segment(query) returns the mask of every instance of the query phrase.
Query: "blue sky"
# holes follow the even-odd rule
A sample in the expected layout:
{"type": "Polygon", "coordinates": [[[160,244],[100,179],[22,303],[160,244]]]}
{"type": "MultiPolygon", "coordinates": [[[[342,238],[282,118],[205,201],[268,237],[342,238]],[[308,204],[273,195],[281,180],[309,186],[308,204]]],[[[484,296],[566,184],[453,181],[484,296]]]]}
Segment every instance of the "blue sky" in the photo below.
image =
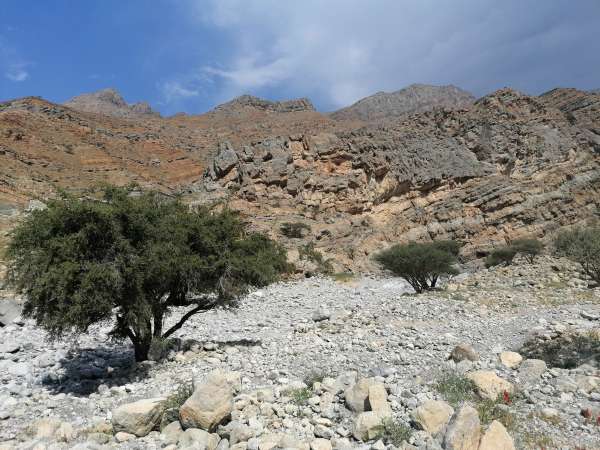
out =
{"type": "Polygon", "coordinates": [[[322,110],[333,110],[381,90],[392,91],[412,83],[455,84],[480,96],[507,85],[535,95],[558,85],[585,89],[600,88],[600,0],[281,0],[0,0],[0,100],[35,94],[60,103],[77,94],[109,87],[117,88],[129,102],[145,100],[165,115],[177,112],[199,113],[240,94],[249,93],[274,100],[307,96],[322,110]]]}

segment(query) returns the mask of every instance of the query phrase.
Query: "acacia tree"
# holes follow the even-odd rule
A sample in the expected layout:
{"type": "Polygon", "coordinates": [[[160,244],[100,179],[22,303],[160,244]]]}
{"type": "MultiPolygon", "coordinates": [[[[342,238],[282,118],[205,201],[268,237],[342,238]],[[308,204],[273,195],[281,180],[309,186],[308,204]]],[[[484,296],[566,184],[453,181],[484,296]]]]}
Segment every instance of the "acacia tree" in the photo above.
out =
{"type": "Polygon", "coordinates": [[[414,288],[415,292],[420,293],[424,291],[434,289],[440,277],[444,275],[454,275],[458,273],[454,265],[456,263],[461,244],[456,241],[435,241],[428,243],[418,243],[412,242],[405,244],[397,244],[379,253],[374,256],[375,261],[394,274],[403,278],[414,288]]]}
{"type": "Polygon", "coordinates": [[[154,193],[133,194],[127,189],[109,187],[102,190],[102,200],[79,199],[66,195],[48,203],[47,209],[34,211],[21,222],[14,231],[7,252],[9,263],[8,282],[25,295],[24,314],[34,319],[55,338],[71,332],[85,332],[93,323],[114,318],[115,325],[110,335],[116,338],[129,338],[133,344],[136,361],[146,360],[153,341],[169,337],[196,313],[234,302],[250,285],[263,286],[274,281],[289,268],[284,248],[261,234],[249,233],[237,215],[231,211],[212,212],[203,208],[191,210],[180,202],[154,193]],[[165,330],[165,321],[170,309],[179,306],[186,306],[190,309],[176,322],[165,330]]]}

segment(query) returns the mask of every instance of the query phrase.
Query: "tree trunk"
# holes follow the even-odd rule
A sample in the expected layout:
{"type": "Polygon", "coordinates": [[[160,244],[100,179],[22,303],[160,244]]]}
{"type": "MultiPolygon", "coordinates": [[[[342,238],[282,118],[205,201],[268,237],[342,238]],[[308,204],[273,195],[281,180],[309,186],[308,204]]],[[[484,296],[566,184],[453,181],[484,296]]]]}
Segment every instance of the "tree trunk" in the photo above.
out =
{"type": "Polygon", "coordinates": [[[151,341],[145,340],[146,341],[133,342],[134,346],[135,360],[138,362],[147,361],[148,357],[151,341]]]}

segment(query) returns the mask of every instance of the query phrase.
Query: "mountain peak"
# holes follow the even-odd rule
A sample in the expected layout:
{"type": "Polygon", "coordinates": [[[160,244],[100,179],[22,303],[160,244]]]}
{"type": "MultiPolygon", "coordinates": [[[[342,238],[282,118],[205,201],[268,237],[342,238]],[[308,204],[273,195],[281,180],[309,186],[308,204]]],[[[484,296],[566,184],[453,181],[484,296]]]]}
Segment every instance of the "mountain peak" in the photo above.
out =
{"type": "Polygon", "coordinates": [[[159,116],[157,112],[153,111],[149,104],[145,102],[141,102],[129,105],[115,88],[107,88],[96,92],[83,94],[75,97],[64,103],[64,105],[79,111],[95,113],[118,117],[131,118],[137,118],[141,116],[159,116]]]}
{"type": "Polygon", "coordinates": [[[461,109],[472,105],[476,98],[470,93],[452,85],[442,86],[435,86],[423,84],[412,84],[395,92],[379,92],[371,96],[364,98],[349,106],[332,113],[330,117],[340,120],[357,120],[374,121],[401,116],[406,114],[422,112],[436,108],[461,109]]]}
{"type": "Polygon", "coordinates": [[[283,113],[289,112],[306,111],[315,111],[314,107],[309,99],[305,98],[294,99],[285,101],[271,101],[247,94],[245,94],[235,98],[230,101],[217,106],[210,112],[216,112],[228,114],[238,114],[249,108],[258,110],[283,113]]]}

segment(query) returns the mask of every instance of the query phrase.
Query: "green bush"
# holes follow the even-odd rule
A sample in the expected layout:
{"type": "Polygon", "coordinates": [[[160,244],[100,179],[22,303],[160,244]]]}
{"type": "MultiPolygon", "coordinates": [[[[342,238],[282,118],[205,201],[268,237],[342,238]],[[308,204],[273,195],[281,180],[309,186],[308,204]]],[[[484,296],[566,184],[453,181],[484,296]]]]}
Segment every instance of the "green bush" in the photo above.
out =
{"type": "Polygon", "coordinates": [[[514,240],[510,245],[493,250],[486,259],[485,263],[488,268],[493,266],[504,265],[511,265],[517,253],[521,255],[531,264],[533,264],[534,260],[542,251],[544,247],[543,243],[536,239],[528,238],[514,240]]]}
{"type": "Polygon", "coordinates": [[[274,281],[289,268],[285,251],[281,246],[260,234],[248,233],[236,214],[229,210],[213,213],[206,209],[191,210],[177,200],[169,200],[153,192],[134,196],[126,189],[106,187],[102,192],[102,200],[83,200],[68,196],[48,202],[48,209],[31,212],[15,229],[7,252],[10,284],[25,295],[24,314],[31,317],[54,338],[70,332],[84,332],[94,323],[115,318],[115,326],[111,333],[113,338],[128,338],[133,342],[136,360],[146,360],[153,341],[166,339],[176,331],[194,314],[226,304],[232,304],[250,285],[263,286],[274,281]],[[191,307],[184,315],[168,329],[164,329],[164,320],[171,308],[178,306],[191,307]]]}
{"type": "Polygon", "coordinates": [[[532,264],[537,256],[541,253],[544,247],[543,243],[537,239],[527,238],[519,239],[513,241],[510,246],[516,253],[521,255],[526,258],[529,263],[532,264]]]}
{"type": "Polygon", "coordinates": [[[500,265],[511,265],[517,253],[516,250],[510,247],[505,247],[497,249],[494,250],[486,257],[485,264],[487,268],[500,265]]]}
{"type": "Polygon", "coordinates": [[[300,260],[306,260],[314,263],[317,267],[317,272],[325,274],[332,274],[334,271],[334,269],[330,259],[325,259],[323,255],[316,248],[313,242],[298,247],[299,257],[300,260]]]}
{"type": "Polygon", "coordinates": [[[301,238],[305,236],[305,231],[306,233],[310,232],[310,226],[304,223],[300,222],[285,222],[280,226],[280,230],[283,235],[289,238],[301,238]]]}
{"type": "Polygon", "coordinates": [[[600,284],[600,227],[589,227],[587,228],[577,228],[573,230],[560,233],[555,240],[554,244],[558,255],[566,257],[578,263],[585,274],[598,284],[600,284]]]}
{"type": "Polygon", "coordinates": [[[438,241],[440,242],[398,244],[375,255],[374,259],[383,267],[396,275],[405,279],[414,289],[418,293],[435,288],[437,282],[440,276],[447,275],[454,275],[458,273],[454,265],[460,244],[449,244],[453,241],[438,241]]]}

